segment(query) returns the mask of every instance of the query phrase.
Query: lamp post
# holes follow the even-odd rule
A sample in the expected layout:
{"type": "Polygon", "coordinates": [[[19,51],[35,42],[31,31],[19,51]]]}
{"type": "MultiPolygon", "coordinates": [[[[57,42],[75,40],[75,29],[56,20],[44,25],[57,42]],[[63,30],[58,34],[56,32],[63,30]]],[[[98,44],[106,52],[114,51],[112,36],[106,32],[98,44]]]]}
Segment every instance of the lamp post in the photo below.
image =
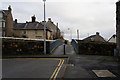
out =
{"type": "Polygon", "coordinates": [[[77,29],[77,37],[79,41],[79,29],[77,29]]]}
{"type": "Polygon", "coordinates": [[[46,27],[45,24],[46,26],[45,14],[45,1],[47,0],[43,0],[44,4],[44,53],[46,56],[46,27]]]}

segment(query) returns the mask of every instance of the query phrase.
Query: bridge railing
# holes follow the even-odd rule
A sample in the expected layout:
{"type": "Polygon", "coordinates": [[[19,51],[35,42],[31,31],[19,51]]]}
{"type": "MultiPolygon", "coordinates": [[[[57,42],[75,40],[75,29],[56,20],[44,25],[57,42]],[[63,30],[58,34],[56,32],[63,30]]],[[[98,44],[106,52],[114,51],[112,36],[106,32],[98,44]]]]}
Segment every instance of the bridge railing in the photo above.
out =
{"type": "Polygon", "coordinates": [[[76,40],[72,39],[71,44],[74,48],[77,54],[79,52],[78,43],[76,40]]]}
{"type": "Polygon", "coordinates": [[[62,40],[61,39],[57,39],[57,40],[51,43],[50,44],[50,53],[51,53],[59,46],[63,44],[62,40]]]}

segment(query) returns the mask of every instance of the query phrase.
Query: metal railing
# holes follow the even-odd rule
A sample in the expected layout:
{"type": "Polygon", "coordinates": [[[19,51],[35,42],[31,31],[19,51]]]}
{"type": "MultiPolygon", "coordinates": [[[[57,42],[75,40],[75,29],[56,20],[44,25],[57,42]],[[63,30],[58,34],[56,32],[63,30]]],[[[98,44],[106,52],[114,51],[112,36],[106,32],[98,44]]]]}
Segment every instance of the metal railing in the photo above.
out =
{"type": "Polygon", "coordinates": [[[72,39],[71,44],[74,48],[77,54],[79,52],[78,43],[76,40],[72,39]]]}
{"type": "Polygon", "coordinates": [[[51,43],[50,46],[50,53],[51,53],[59,46],[63,44],[62,40],[61,39],[57,39],[57,40],[51,43]]]}

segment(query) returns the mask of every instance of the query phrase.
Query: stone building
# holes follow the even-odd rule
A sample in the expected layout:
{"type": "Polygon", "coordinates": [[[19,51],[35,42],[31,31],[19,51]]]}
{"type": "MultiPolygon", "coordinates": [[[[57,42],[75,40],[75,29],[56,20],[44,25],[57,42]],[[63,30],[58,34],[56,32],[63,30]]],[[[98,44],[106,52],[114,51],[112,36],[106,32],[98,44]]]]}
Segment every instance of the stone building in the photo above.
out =
{"type": "MultiPolygon", "coordinates": [[[[42,22],[38,22],[36,21],[36,17],[34,17],[36,16],[32,17],[32,21],[31,22],[21,23],[17,23],[17,19],[14,21],[13,22],[12,11],[11,13],[12,10],[10,5],[8,8],[8,10],[1,10],[0,13],[0,27],[3,27],[1,28],[0,29],[2,29],[2,36],[5,37],[24,37],[33,38],[37,38],[44,39],[44,35],[43,37],[44,31],[43,33],[44,29],[44,21],[42,22]]],[[[52,22],[51,18],[48,18],[48,21],[46,23],[46,39],[52,39],[50,40],[59,39],[61,35],[60,34],[60,29],[58,27],[58,22],[56,25],[52,22]]]]}
{"type": "Polygon", "coordinates": [[[2,27],[5,27],[2,25],[4,20],[2,19],[3,15],[2,11],[0,11],[0,38],[2,35],[2,27]]]}
{"type": "Polygon", "coordinates": [[[10,5],[8,8],[8,10],[1,10],[0,13],[0,24],[1,26],[0,27],[2,27],[2,36],[5,37],[12,37],[13,35],[13,22],[12,11],[11,13],[12,10],[10,5]]]}
{"type": "Polygon", "coordinates": [[[102,36],[100,36],[99,32],[96,32],[96,35],[92,35],[82,40],[84,41],[88,41],[89,43],[89,41],[102,42],[106,42],[102,36]]]}
{"type": "MultiPolygon", "coordinates": [[[[15,19],[14,24],[14,37],[20,37],[23,38],[21,37],[25,38],[29,38],[40,39],[44,39],[44,25],[43,25],[40,23],[36,21],[36,17],[34,16],[32,16],[32,21],[31,22],[21,23],[17,23],[17,19],[15,19]]],[[[47,40],[51,40],[51,30],[47,28],[46,29],[46,38],[47,40]]]]}
{"type": "Polygon", "coordinates": [[[120,55],[120,2],[119,0],[116,4],[116,36],[117,48],[119,51],[119,57],[120,55]]]}
{"type": "MultiPolygon", "coordinates": [[[[52,31],[52,35],[51,33],[53,41],[55,39],[59,39],[61,35],[60,34],[60,29],[58,27],[58,22],[56,26],[51,19],[52,18],[48,18],[48,21],[46,23],[46,28],[50,29],[52,31]]],[[[43,21],[40,23],[44,25],[44,21],[43,21]]]]}

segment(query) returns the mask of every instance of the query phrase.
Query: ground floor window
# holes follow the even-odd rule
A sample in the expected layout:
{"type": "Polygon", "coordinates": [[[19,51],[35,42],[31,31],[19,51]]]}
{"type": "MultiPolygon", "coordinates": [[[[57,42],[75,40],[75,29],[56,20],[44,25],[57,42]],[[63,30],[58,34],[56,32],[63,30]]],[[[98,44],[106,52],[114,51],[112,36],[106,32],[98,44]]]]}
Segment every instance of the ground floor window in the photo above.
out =
{"type": "Polygon", "coordinates": [[[42,36],[36,36],[36,39],[42,39],[42,36]]]}

